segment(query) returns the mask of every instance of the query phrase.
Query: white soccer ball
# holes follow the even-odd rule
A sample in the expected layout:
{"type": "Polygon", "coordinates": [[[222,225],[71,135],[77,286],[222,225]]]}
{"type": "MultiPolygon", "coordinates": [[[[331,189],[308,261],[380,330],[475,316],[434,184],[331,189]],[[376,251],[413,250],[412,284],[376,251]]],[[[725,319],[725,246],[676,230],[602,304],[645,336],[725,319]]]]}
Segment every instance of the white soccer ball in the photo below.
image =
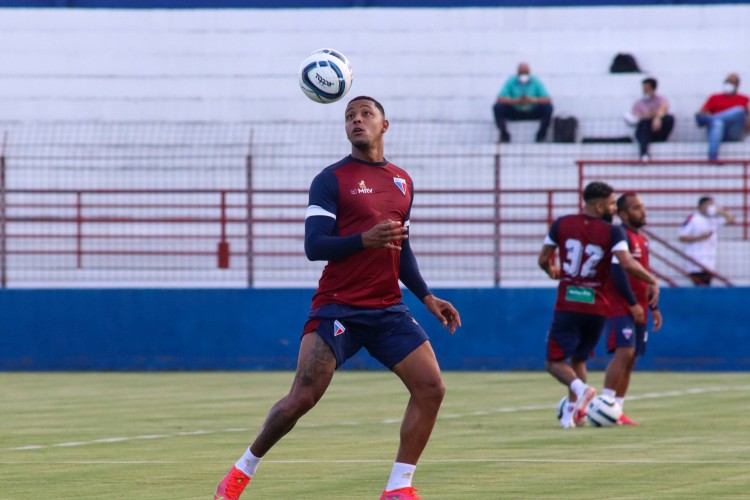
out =
{"type": "Polygon", "coordinates": [[[327,48],[323,48],[314,51],[302,61],[299,71],[299,84],[305,95],[312,100],[321,103],[331,103],[337,101],[346,95],[351,87],[353,79],[351,64],[347,58],[339,51],[327,48]]]}
{"type": "Polygon", "coordinates": [[[556,412],[557,420],[561,421],[564,411],[565,406],[567,405],[569,400],[568,396],[564,396],[559,402],[557,406],[556,412]]]}
{"type": "Polygon", "coordinates": [[[587,420],[595,427],[608,427],[616,425],[618,420],[622,414],[622,408],[613,397],[601,395],[596,397],[588,404],[586,412],[587,420]]]}

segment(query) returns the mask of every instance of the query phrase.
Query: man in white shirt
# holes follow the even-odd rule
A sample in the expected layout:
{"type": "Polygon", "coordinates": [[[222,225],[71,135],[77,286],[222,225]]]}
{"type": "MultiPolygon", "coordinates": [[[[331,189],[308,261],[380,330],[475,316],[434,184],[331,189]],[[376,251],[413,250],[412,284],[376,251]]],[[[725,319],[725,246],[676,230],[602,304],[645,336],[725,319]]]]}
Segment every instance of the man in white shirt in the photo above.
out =
{"type": "Polygon", "coordinates": [[[684,243],[684,253],[695,262],[688,261],[685,268],[694,284],[698,286],[709,286],[716,268],[716,262],[718,242],[717,230],[721,225],[734,223],[735,219],[728,211],[721,207],[717,206],[712,197],[704,196],[699,199],[697,211],[690,215],[679,230],[679,240],[684,243]]]}

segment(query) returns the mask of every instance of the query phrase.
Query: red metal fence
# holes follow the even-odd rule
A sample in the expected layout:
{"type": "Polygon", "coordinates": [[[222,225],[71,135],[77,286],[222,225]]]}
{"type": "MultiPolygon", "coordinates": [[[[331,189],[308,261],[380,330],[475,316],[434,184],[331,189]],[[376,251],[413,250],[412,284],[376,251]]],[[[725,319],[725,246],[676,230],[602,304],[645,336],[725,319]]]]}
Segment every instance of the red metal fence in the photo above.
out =
{"type": "MultiPolygon", "coordinates": [[[[283,129],[251,136],[245,124],[210,134],[190,128],[187,135],[157,133],[129,125],[136,139],[108,133],[92,143],[68,138],[58,144],[46,137],[7,149],[7,135],[0,153],[0,285],[4,287],[43,286],[314,286],[324,263],[306,261],[303,251],[304,214],[310,180],[322,167],[341,158],[288,140],[283,129]]],[[[422,270],[430,286],[553,286],[536,265],[536,256],[549,225],[556,217],[579,210],[581,187],[594,178],[611,182],[618,191],[635,190],[643,195],[649,211],[649,231],[653,243],[654,267],[665,283],[677,286],[689,284],[682,270],[684,259],[675,233],[686,216],[694,210],[697,197],[709,193],[734,213],[740,223],[722,230],[721,272],[732,284],[750,284],[748,159],[712,163],[696,160],[638,162],[606,159],[560,162],[561,154],[579,151],[565,146],[508,151],[494,144],[462,148],[445,137],[446,145],[420,147],[410,140],[392,147],[394,164],[405,165],[415,179],[417,192],[412,213],[412,242],[422,270]]]]}

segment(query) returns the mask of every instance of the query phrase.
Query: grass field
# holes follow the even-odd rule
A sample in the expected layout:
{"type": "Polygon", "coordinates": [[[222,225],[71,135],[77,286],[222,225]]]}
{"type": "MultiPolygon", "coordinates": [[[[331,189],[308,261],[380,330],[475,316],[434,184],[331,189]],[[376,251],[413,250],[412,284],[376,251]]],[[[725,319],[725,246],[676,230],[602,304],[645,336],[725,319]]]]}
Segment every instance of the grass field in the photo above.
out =
{"type": "MultiPolygon", "coordinates": [[[[544,373],[483,373],[447,372],[445,376],[448,391],[435,432],[416,472],[415,483],[426,500],[531,498],[620,499],[669,498],[750,498],[750,380],[746,373],[635,373],[626,413],[644,424],[639,427],[558,429],[553,410],[564,389],[544,373]]],[[[211,499],[215,486],[251,440],[268,409],[290,386],[291,372],[240,372],[226,373],[0,373],[0,499],[211,499]]],[[[387,372],[340,372],[320,404],[269,453],[242,499],[377,499],[387,479],[397,445],[399,423],[407,397],[398,380],[387,372]]],[[[591,373],[591,380],[601,386],[602,373],[591,373]]]]}

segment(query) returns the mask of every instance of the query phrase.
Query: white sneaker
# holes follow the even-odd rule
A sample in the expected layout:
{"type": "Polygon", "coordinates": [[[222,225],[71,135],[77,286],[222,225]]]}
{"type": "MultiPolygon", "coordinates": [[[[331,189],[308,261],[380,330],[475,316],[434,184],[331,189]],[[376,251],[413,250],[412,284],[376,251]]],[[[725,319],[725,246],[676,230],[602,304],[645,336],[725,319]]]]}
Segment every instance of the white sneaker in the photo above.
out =
{"type": "Polygon", "coordinates": [[[623,118],[627,124],[631,126],[635,126],[638,124],[639,120],[636,116],[629,112],[626,112],[623,116],[623,118]]]}
{"type": "Polygon", "coordinates": [[[575,408],[571,409],[568,408],[569,404],[565,404],[562,411],[562,415],[560,419],[560,424],[562,429],[575,428],[576,424],[574,420],[575,413],[575,408]]]}

